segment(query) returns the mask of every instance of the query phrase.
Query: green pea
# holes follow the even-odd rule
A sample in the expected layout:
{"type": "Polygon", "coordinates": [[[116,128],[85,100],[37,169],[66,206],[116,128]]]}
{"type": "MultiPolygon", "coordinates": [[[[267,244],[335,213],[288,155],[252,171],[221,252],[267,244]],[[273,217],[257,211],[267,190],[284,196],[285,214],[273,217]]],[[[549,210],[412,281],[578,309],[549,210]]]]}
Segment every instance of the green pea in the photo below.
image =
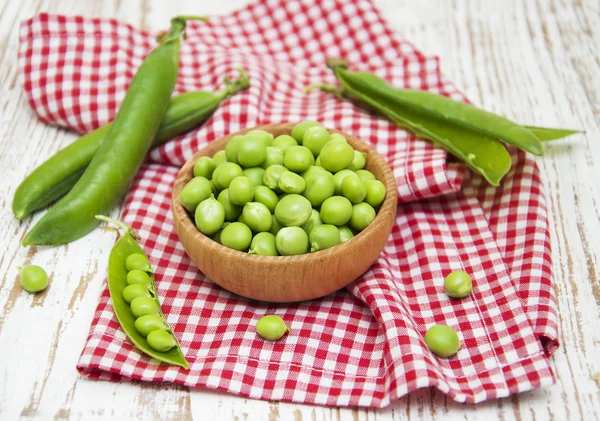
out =
{"type": "Polygon", "coordinates": [[[315,227],[310,231],[309,236],[309,241],[311,249],[310,252],[315,252],[329,248],[337,245],[341,243],[340,237],[340,233],[337,227],[333,225],[329,224],[324,224],[315,227]]]}
{"type": "Polygon", "coordinates": [[[122,294],[124,299],[127,303],[131,303],[135,298],[140,297],[151,297],[150,293],[146,286],[139,284],[132,284],[127,286],[123,289],[122,294]]]}
{"type": "Polygon", "coordinates": [[[302,195],[310,202],[312,206],[317,207],[321,206],[323,202],[334,194],[335,189],[334,176],[326,170],[321,171],[315,171],[306,177],[306,187],[302,195]]]}
{"type": "Polygon", "coordinates": [[[275,236],[269,232],[260,232],[253,237],[250,245],[249,254],[253,254],[267,256],[277,256],[278,254],[276,246],[276,240],[275,236]]]}
{"type": "Polygon", "coordinates": [[[227,143],[225,149],[225,154],[228,162],[239,164],[238,155],[238,148],[240,143],[243,138],[243,135],[234,135],[227,143]]]}
{"type": "Polygon", "coordinates": [[[225,214],[224,209],[221,203],[215,199],[214,195],[199,204],[195,212],[195,223],[197,228],[204,234],[209,236],[215,234],[220,229],[224,222],[225,218],[225,214]]]}
{"type": "Polygon", "coordinates": [[[340,225],[346,224],[351,219],[353,208],[351,202],[346,198],[342,196],[332,196],[324,201],[321,207],[320,212],[321,219],[325,224],[340,225]]]}
{"type": "Polygon", "coordinates": [[[304,135],[307,130],[312,127],[319,126],[321,125],[318,122],[313,120],[305,120],[295,125],[291,132],[291,136],[299,143],[303,142],[304,135]]]}
{"type": "Polygon", "coordinates": [[[322,167],[314,165],[312,165],[306,170],[300,174],[305,179],[310,175],[317,172],[321,172],[332,175],[329,171],[326,170],[322,167]]]}
{"type": "Polygon", "coordinates": [[[261,168],[265,169],[273,165],[283,165],[283,160],[284,156],[282,151],[274,147],[266,147],[266,156],[265,161],[261,164],[261,168]]]}
{"type": "Polygon", "coordinates": [[[176,346],[176,341],[170,332],[161,329],[157,329],[149,333],[147,337],[148,344],[155,350],[161,352],[165,352],[176,346]]]}
{"type": "Polygon", "coordinates": [[[241,167],[237,164],[232,162],[226,162],[221,165],[217,168],[218,172],[217,179],[217,187],[221,190],[228,188],[231,182],[237,177],[242,176],[242,171],[241,167]]]}
{"type": "Polygon", "coordinates": [[[335,173],[347,167],[352,161],[354,157],[354,151],[349,144],[341,142],[332,142],[324,145],[319,156],[321,162],[321,166],[331,172],[335,173]]]}
{"type": "Polygon", "coordinates": [[[244,205],[249,202],[252,201],[254,192],[254,186],[248,177],[243,176],[239,176],[232,180],[228,188],[229,192],[229,199],[233,205],[244,205]]]}
{"type": "Polygon", "coordinates": [[[234,205],[236,204],[231,203],[229,196],[229,189],[224,189],[226,190],[221,191],[218,197],[218,200],[221,204],[223,208],[224,212],[224,221],[235,221],[241,214],[242,210],[242,206],[234,205]]]}
{"type": "Polygon", "coordinates": [[[199,203],[211,196],[212,190],[210,182],[206,178],[199,176],[191,179],[183,188],[180,193],[179,200],[183,207],[190,212],[194,212],[199,203]]]}
{"type": "Polygon", "coordinates": [[[455,355],[461,347],[461,343],[457,333],[453,328],[443,325],[434,325],[428,329],[425,335],[425,343],[432,352],[439,357],[446,358],[455,355]]]}
{"type": "Polygon", "coordinates": [[[352,161],[349,165],[349,169],[356,171],[364,168],[366,164],[366,155],[365,153],[354,150],[354,156],[352,161]]]}
{"type": "Polygon", "coordinates": [[[146,286],[151,284],[151,279],[149,275],[145,272],[137,269],[135,269],[128,272],[126,278],[128,285],[137,284],[145,285],[146,286]]]}
{"type": "Polygon", "coordinates": [[[338,141],[345,142],[343,143],[348,143],[347,139],[342,134],[338,133],[332,133],[331,135],[330,133],[331,142],[338,141]]]}
{"type": "Polygon", "coordinates": [[[372,180],[376,180],[376,178],[370,171],[362,169],[356,171],[356,175],[362,180],[366,182],[367,181],[372,180]]]}
{"type": "Polygon", "coordinates": [[[211,237],[212,240],[220,244],[221,244],[221,234],[223,230],[226,226],[230,224],[230,222],[224,222],[223,224],[217,233],[213,234],[211,237]]]}
{"type": "Polygon", "coordinates": [[[308,250],[308,236],[302,228],[295,226],[282,228],[276,235],[276,245],[278,253],[283,256],[297,255],[306,253],[308,250]]]}
{"type": "Polygon", "coordinates": [[[343,196],[347,198],[350,202],[354,204],[362,202],[366,196],[367,190],[364,182],[357,177],[345,177],[342,182],[341,190],[343,196]]]}
{"type": "Polygon", "coordinates": [[[261,203],[267,207],[271,213],[273,213],[277,204],[279,200],[276,194],[272,190],[265,186],[256,186],[254,189],[254,201],[261,203]]]}
{"type": "Polygon", "coordinates": [[[266,315],[259,320],[256,325],[256,330],[259,335],[265,339],[272,341],[275,341],[283,337],[285,333],[290,331],[290,329],[285,323],[282,318],[276,315],[266,315]]]}
{"type": "Polygon", "coordinates": [[[331,139],[328,130],[321,126],[315,126],[306,130],[303,137],[302,144],[311,151],[316,158],[321,152],[324,147],[331,139]]]}
{"type": "Polygon", "coordinates": [[[274,136],[270,133],[263,130],[255,129],[246,133],[246,136],[253,136],[258,138],[262,140],[265,145],[265,147],[269,147],[273,145],[274,136]]]}
{"type": "Polygon", "coordinates": [[[272,225],[270,230],[269,231],[271,234],[276,235],[284,226],[279,222],[275,216],[276,215],[272,215],[272,225]]]}
{"type": "Polygon", "coordinates": [[[131,310],[133,314],[136,318],[149,314],[157,314],[160,312],[160,308],[154,299],[150,297],[138,296],[132,300],[130,304],[131,310]]]}
{"type": "Polygon", "coordinates": [[[282,165],[272,165],[267,167],[264,174],[263,179],[264,185],[272,189],[278,189],[278,183],[280,176],[285,172],[289,170],[282,165]]]}
{"type": "Polygon", "coordinates": [[[264,204],[257,202],[249,202],[244,207],[242,213],[243,222],[254,232],[263,232],[271,230],[272,220],[272,216],[268,208],[264,204]]]}
{"type": "Polygon", "coordinates": [[[264,173],[265,172],[264,168],[258,167],[251,167],[243,170],[243,175],[249,178],[253,185],[254,186],[261,186],[263,185],[263,181],[264,173]]]}
{"type": "Polygon", "coordinates": [[[279,150],[282,154],[282,155],[285,153],[286,149],[292,146],[297,146],[298,142],[292,137],[288,135],[281,135],[276,138],[275,138],[273,143],[273,147],[279,150]]]}
{"type": "Polygon", "coordinates": [[[312,209],[310,202],[305,198],[297,194],[289,194],[279,200],[279,201],[275,208],[275,215],[278,221],[283,225],[287,227],[292,226],[302,226],[310,216],[312,209]]]}
{"type": "Polygon", "coordinates": [[[286,171],[280,175],[278,182],[278,186],[280,190],[286,193],[292,193],[299,194],[303,192],[306,186],[305,180],[299,175],[295,173],[290,171],[286,171]]]}
{"type": "Polygon", "coordinates": [[[311,230],[316,227],[322,225],[322,223],[319,212],[315,209],[312,209],[311,214],[307,221],[301,226],[303,230],[308,234],[306,235],[310,234],[311,230]]]}
{"type": "Polygon", "coordinates": [[[314,165],[315,159],[311,151],[307,148],[303,146],[291,146],[285,150],[284,157],[284,166],[295,173],[299,173],[307,170],[310,166],[314,165]]]}
{"type": "Polygon", "coordinates": [[[345,226],[342,226],[338,227],[340,235],[340,243],[342,243],[349,240],[350,239],[354,236],[354,234],[350,228],[344,225],[345,226]]]}
{"type": "Polygon", "coordinates": [[[252,239],[252,233],[249,227],[240,222],[233,222],[224,228],[221,233],[221,244],[227,247],[240,251],[244,251],[248,249],[252,239]]]}
{"type": "Polygon", "coordinates": [[[28,265],[24,267],[16,267],[19,271],[20,279],[20,284],[22,288],[29,292],[35,293],[43,290],[47,287],[48,283],[48,276],[44,269],[39,266],[35,265],[28,265]]]}
{"type": "Polygon", "coordinates": [[[126,259],[125,264],[127,271],[130,271],[136,269],[148,272],[152,271],[151,267],[147,258],[145,255],[138,253],[134,253],[129,255],[126,259]]]}
{"type": "Polygon", "coordinates": [[[216,152],[212,159],[215,165],[215,168],[222,164],[222,163],[227,162],[226,151],[224,150],[219,150],[221,151],[216,152]]]}
{"type": "Polygon", "coordinates": [[[461,270],[457,270],[452,272],[445,277],[444,282],[444,288],[446,293],[449,297],[458,299],[467,297],[471,293],[472,289],[472,281],[470,277],[466,272],[461,270]]]}
{"type": "Polygon", "coordinates": [[[366,189],[366,193],[364,201],[374,207],[378,206],[384,201],[386,194],[386,189],[385,185],[381,182],[377,180],[367,180],[365,183],[366,189]]]}
{"type": "Polygon", "coordinates": [[[361,231],[365,229],[376,217],[376,213],[373,207],[367,203],[362,202],[357,204],[353,205],[352,209],[352,213],[349,224],[351,228],[357,231],[361,231]]]}
{"type": "Polygon", "coordinates": [[[195,163],[193,169],[193,173],[195,177],[203,177],[209,180],[211,179],[213,173],[216,166],[212,158],[205,156],[199,158],[195,163]]]}
{"type": "Polygon", "coordinates": [[[344,169],[334,174],[333,179],[334,179],[335,191],[335,195],[342,195],[342,185],[343,181],[346,177],[353,176],[357,176],[357,174],[351,170],[348,169],[344,169]]]}
{"type": "Polygon", "coordinates": [[[237,149],[239,164],[245,167],[253,167],[261,165],[266,158],[266,146],[264,141],[260,138],[249,135],[245,135],[238,145],[237,149]]]}
{"type": "Polygon", "coordinates": [[[168,325],[160,315],[154,314],[147,314],[136,319],[134,325],[137,331],[142,335],[146,337],[152,332],[159,329],[164,330],[169,329],[168,325]]]}

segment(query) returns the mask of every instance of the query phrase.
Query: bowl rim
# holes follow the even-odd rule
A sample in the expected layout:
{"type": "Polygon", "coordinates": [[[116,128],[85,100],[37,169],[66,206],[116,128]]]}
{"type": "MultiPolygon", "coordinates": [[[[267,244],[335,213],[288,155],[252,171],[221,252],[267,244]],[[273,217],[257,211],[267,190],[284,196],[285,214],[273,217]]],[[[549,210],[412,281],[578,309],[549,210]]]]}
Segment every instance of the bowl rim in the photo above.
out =
{"type": "MultiPolygon", "coordinates": [[[[350,248],[362,243],[361,239],[365,239],[377,229],[376,221],[382,219],[391,213],[395,216],[397,204],[397,190],[396,181],[392,170],[382,155],[378,153],[372,145],[355,136],[340,130],[327,128],[328,132],[343,134],[354,149],[367,153],[367,160],[369,164],[369,157],[382,168],[384,179],[376,179],[382,182],[386,188],[386,196],[378,211],[374,220],[363,230],[359,232],[350,239],[342,243],[324,250],[289,256],[267,256],[251,254],[224,246],[199,231],[185,209],[180,203],[178,198],[182,188],[193,177],[193,167],[196,160],[202,156],[213,157],[203,152],[217,142],[226,141],[237,135],[242,135],[252,130],[263,130],[268,132],[274,128],[290,130],[298,123],[283,123],[261,125],[245,129],[216,138],[189,158],[178,172],[172,188],[171,211],[185,217],[179,219],[187,230],[195,233],[194,239],[198,241],[201,247],[216,247],[216,251],[222,254],[246,259],[268,265],[277,265],[301,261],[309,258],[314,261],[321,260],[327,260],[338,255],[342,255],[350,248]],[[187,176],[192,169],[192,177],[187,176]]],[[[217,149],[213,154],[221,149],[217,149]]]]}

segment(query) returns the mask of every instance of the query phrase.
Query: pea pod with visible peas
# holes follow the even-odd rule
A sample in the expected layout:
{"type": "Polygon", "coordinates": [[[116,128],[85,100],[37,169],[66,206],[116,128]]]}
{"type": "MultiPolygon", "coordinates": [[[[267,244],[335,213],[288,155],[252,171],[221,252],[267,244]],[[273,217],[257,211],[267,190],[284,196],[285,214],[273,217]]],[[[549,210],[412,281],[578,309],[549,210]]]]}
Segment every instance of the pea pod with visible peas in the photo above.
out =
{"type": "MultiPolygon", "coordinates": [[[[113,123],[108,124],[82,136],[44,162],[25,178],[17,188],[15,192],[12,204],[12,212],[19,220],[31,213],[45,207],[69,192],[79,179],[100,147],[113,123]]],[[[224,80],[225,87],[217,92],[201,91],[188,92],[177,96],[170,100],[168,108],[152,144],[154,146],[162,145],[167,141],[183,134],[205,122],[214,112],[222,101],[249,86],[248,77],[244,69],[238,69],[240,77],[232,81],[226,76],[224,80]]]]}
{"type": "Polygon", "coordinates": [[[188,17],[177,17],[172,19],[170,32],[160,37],[161,44],[146,57],[137,71],[120,106],[114,121],[101,145],[83,174],[67,195],[48,211],[27,234],[22,242],[24,246],[38,244],[65,244],[80,238],[95,228],[98,223],[95,215],[108,213],[123,196],[143,161],[165,115],[178,76],[180,42],[188,17]]]}
{"type": "Polygon", "coordinates": [[[119,228],[120,237],[111,250],[108,267],[108,286],[115,314],[123,330],[136,347],[146,354],[160,361],[179,366],[187,370],[189,366],[174,334],[168,324],[160,306],[153,273],[149,271],[145,272],[149,275],[150,281],[146,284],[128,284],[128,273],[138,269],[128,270],[127,260],[129,256],[136,256],[135,260],[140,261],[143,257],[148,263],[148,259],[143,250],[135,240],[140,237],[126,224],[104,216],[97,216],[97,219],[115,224],[119,228]]]}

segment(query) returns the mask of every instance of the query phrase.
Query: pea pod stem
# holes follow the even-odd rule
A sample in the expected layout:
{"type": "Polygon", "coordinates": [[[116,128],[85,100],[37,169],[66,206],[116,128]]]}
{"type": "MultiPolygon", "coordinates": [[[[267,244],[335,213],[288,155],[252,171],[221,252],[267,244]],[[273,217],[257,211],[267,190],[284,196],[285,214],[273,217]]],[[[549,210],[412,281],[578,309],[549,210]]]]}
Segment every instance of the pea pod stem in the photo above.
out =
{"type": "Polygon", "coordinates": [[[179,41],[180,36],[183,32],[185,38],[184,31],[187,21],[192,20],[208,22],[208,18],[200,16],[185,15],[181,15],[175,17],[171,19],[171,27],[169,31],[163,34],[159,34],[156,38],[158,43],[166,43],[174,41],[179,41]]]}
{"type": "Polygon", "coordinates": [[[340,99],[346,99],[347,95],[346,91],[341,87],[331,85],[321,84],[313,84],[304,88],[303,92],[306,94],[312,90],[317,89],[321,90],[325,92],[332,93],[340,99]]]}
{"type": "MultiPolygon", "coordinates": [[[[69,192],[82,175],[105,138],[112,124],[108,124],[82,136],[58,152],[31,172],[16,189],[12,204],[12,212],[18,219],[22,219],[30,213],[47,206],[69,192]]],[[[157,146],[194,128],[206,121],[222,101],[249,87],[248,75],[244,69],[238,68],[240,76],[232,80],[228,77],[224,78],[224,87],[217,92],[195,91],[182,94],[171,99],[166,113],[158,131],[153,141],[153,146],[157,146]]]]}
{"type": "Polygon", "coordinates": [[[220,91],[223,99],[227,98],[249,87],[249,78],[247,72],[242,68],[235,68],[241,75],[236,79],[232,80],[229,76],[224,76],[224,81],[225,87],[220,91]]]}
{"type": "Polygon", "coordinates": [[[119,220],[111,218],[107,216],[101,215],[96,215],[95,218],[102,221],[116,225],[118,231],[120,236],[130,235],[133,239],[140,239],[141,237],[127,224],[119,220]]]}

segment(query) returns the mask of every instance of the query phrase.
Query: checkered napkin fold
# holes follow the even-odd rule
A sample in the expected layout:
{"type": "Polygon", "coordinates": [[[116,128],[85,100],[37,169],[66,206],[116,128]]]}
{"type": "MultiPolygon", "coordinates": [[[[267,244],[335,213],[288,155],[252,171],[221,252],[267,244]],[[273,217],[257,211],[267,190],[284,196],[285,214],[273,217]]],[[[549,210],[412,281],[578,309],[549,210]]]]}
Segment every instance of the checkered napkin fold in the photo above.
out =
{"type": "MultiPolygon", "coordinates": [[[[497,189],[458,165],[447,162],[447,153],[355,105],[321,92],[302,93],[305,86],[318,82],[336,83],[325,63],[326,57],[344,57],[354,69],[371,71],[399,87],[424,89],[465,100],[453,85],[441,76],[437,59],[425,56],[391,30],[370,1],[258,1],[227,16],[212,16],[209,23],[190,22],[182,49],[177,93],[219,87],[224,76],[243,66],[251,77],[251,88],[224,102],[211,119],[199,129],[152,150],[125,200],[122,217],[142,236],[142,244],[156,270],[157,287],[165,313],[191,366],[188,371],[154,361],[134,348],[118,325],[105,284],[77,369],[86,377],[113,380],[167,381],[216,389],[254,398],[329,405],[381,407],[417,388],[433,386],[457,401],[476,402],[550,385],[555,380],[547,357],[558,347],[556,302],[551,282],[550,243],[539,171],[531,157],[511,147],[514,166],[497,189]],[[397,218],[388,242],[374,266],[346,289],[321,299],[289,305],[274,305],[247,300],[221,289],[193,266],[177,239],[170,210],[171,187],[179,168],[193,153],[224,134],[267,123],[294,122],[309,118],[350,133],[374,145],[394,169],[399,195],[397,218]],[[457,329],[464,345],[455,357],[437,359],[427,348],[422,337],[432,324],[446,324],[457,329]],[[464,300],[451,300],[443,293],[443,276],[458,268],[467,271],[475,281],[472,295],[464,300]],[[267,312],[281,315],[292,332],[277,342],[264,341],[254,333],[255,322],[267,312]]],[[[19,71],[26,98],[41,121],[86,133],[111,120],[137,67],[155,45],[154,36],[117,21],[41,14],[21,24],[19,71]]]]}

